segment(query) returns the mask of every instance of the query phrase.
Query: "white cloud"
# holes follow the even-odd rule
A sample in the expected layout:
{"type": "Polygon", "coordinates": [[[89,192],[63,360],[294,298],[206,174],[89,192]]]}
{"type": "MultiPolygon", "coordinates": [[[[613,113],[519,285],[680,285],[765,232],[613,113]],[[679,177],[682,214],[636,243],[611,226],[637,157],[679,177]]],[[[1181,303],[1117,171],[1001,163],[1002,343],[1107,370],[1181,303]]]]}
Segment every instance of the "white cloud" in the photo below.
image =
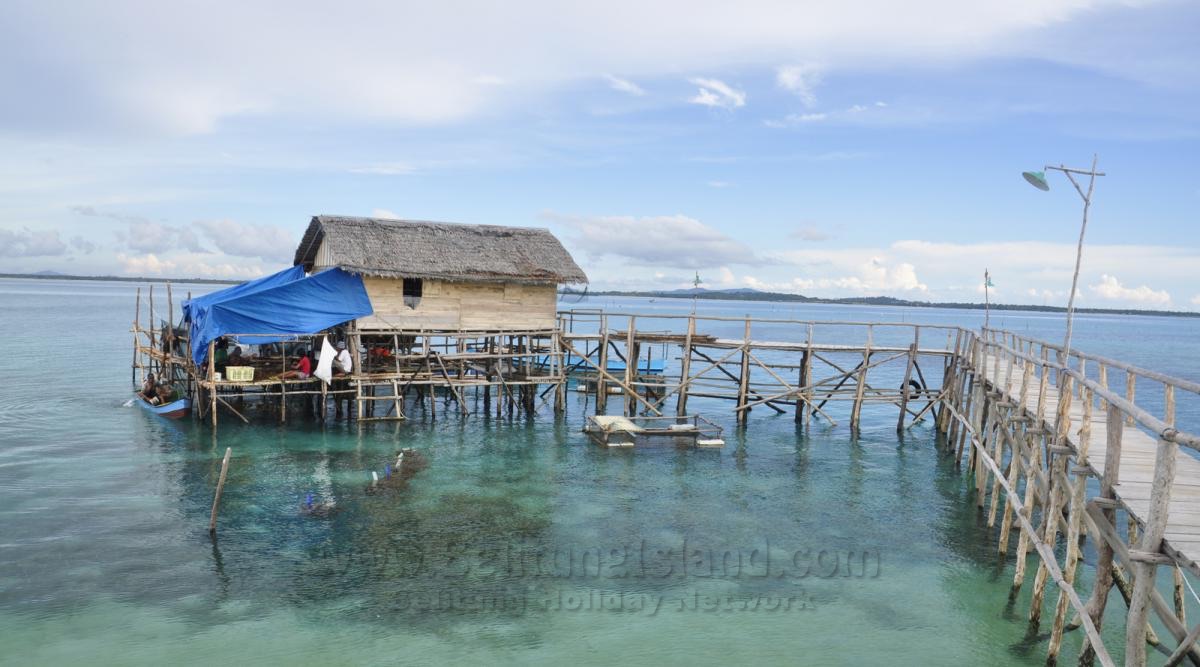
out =
{"type": "Polygon", "coordinates": [[[608,257],[622,258],[632,265],[684,269],[703,269],[730,264],[753,264],[761,261],[749,247],[720,231],[687,216],[569,216],[548,212],[543,217],[564,226],[570,231],[572,244],[593,259],[608,257]]]}
{"type": "MultiPolygon", "coordinates": [[[[726,66],[818,61],[833,68],[922,63],[1029,52],[1029,40],[1017,39],[1124,2],[1120,0],[1073,0],[1063,3],[1028,0],[985,1],[921,0],[905,3],[871,0],[849,3],[801,3],[784,0],[748,0],[738,3],[612,1],[599,11],[590,6],[554,5],[526,1],[473,6],[468,16],[455,4],[430,5],[415,13],[407,3],[346,4],[317,7],[216,1],[196,5],[116,1],[78,4],[66,16],[51,3],[9,3],[0,30],[0,62],[21,62],[0,72],[0,86],[22,92],[22,104],[0,107],[0,125],[61,131],[110,125],[127,131],[212,132],[232,117],[261,115],[375,120],[417,124],[453,121],[529,102],[530,94],[571,84],[583,72],[621,72],[628,77],[653,77],[726,66]],[[496,73],[521,72],[520,82],[509,81],[496,73]],[[285,7],[288,21],[278,20],[285,7]]],[[[1075,57],[1068,49],[1059,44],[1043,51],[1050,59],[1075,57]]],[[[715,105],[724,96],[707,86],[697,97],[715,105]]]]}
{"type": "Polygon", "coordinates": [[[205,252],[192,228],[173,226],[136,217],[128,223],[128,231],[123,236],[128,247],[132,250],[145,253],[162,253],[176,248],[196,252],[205,252]]]}
{"type": "Polygon", "coordinates": [[[746,94],[742,91],[734,88],[722,81],[717,79],[695,77],[688,79],[690,83],[699,86],[698,93],[687,101],[691,103],[716,108],[732,109],[745,106],[746,94]]]}
{"type": "Polygon", "coordinates": [[[282,263],[291,263],[296,245],[292,234],[287,230],[279,226],[246,224],[227,219],[199,221],[195,223],[220,251],[228,255],[240,257],[255,257],[282,263]]]}
{"type": "Polygon", "coordinates": [[[706,185],[711,188],[718,189],[722,189],[730,187],[732,184],[726,181],[717,180],[707,181],[706,185]]]}
{"type": "Polygon", "coordinates": [[[393,176],[404,175],[409,175],[415,172],[416,168],[411,164],[403,162],[391,162],[355,167],[351,167],[348,171],[351,173],[359,174],[393,176]]]}
{"type": "Polygon", "coordinates": [[[791,232],[788,236],[799,240],[816,242],[829,240],[833,237],[828,233],[814,226],[805,226],[791,232]]]}
{"type": "Polygon", "coordinates": [[[174,270],[176,263],[170,260],[160,260],[156,254],[151,253],[146,255],[136,256],[128,256],[124,254],[118,254],[117,259],[126,274],[137,275],[159,275],[174,270]]]}
{"type": "Polygon", "coordinates": [[[0,256],[7,257],[39,257],[60,256],[66,253],[67,245],[61,240],[58,230],[42,231],[33,231],[26,227],[16,231],[0,229],[0,256]]]}
{"type": "Polygon", "coordinates": [[[1161,306],[1169,304],[1171,300],[1169,293],[1164,290],[1154,290],[1146,285],[1142,285],[1136,288],[1130,288],[1123,286],[1115,276],[1103,274],[1100,283],[1088,287],[1092,292],[1107,300],[1130,302],[1134,303],[1161,306]]]}
{"type": "Polygon", "coordinates": [[[810,64],[780,66],[776,71],[776,82],[779,87],[796,95],[806,107],[812,107],[816,104],[815,88],[822,80],[822,71],[818,66],[810,64]]]}
{"type": "Polygon", "coordinates": [[[1195,294],[1190,301],[1191,304],[1196,305],[1200,305],[1200,294],[1195,294]]]}
{"type": "Polygon", "coordinates": [[[608,82],[610,87],[614,90],[635,96],[644,96],[647,92],[636,84],[628,80],[611,75],[606,74],[603,78],[608,82]]]}
{"type": "Polygon", "coordinates": [[[264,269],[259,265],[235,264],[228,262],[211,262],[203,256],[187,255],[171,258],[161,258],[153,253],[144,255],[135,255],[117,254],[117,260],[125,274],[136,276],[162,276],[176,278],[248,279],[264,275],[264,269]]]}
{"type": "Polygon", "coordinates": [[[816,113],[790,114],[781,119],[769,119],[763,122],[766,126],[776,128],[782,128],[824,121],[829,117],[828,114],[821,112],[816,113]]]}
{"type": "Polygon", "coordinates": [[[376,208],[371,211],[371,217],[375,218],[398,219],[402,219],[402,217],[389,209],[376,208]]]}

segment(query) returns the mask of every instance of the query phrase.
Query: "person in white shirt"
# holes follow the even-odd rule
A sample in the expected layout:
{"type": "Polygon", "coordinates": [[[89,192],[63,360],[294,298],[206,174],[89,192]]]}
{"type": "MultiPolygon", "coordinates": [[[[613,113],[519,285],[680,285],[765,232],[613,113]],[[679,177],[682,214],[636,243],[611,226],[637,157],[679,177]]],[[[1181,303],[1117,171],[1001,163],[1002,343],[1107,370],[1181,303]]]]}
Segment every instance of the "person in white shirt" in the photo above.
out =
{"type": "Polygon", "coordinates": [[[353,371],[353,358],[346,345],[345,341],[339,341],[336,345],[338,351],[333,363],[334,375],[350,375],[353,371]]]}

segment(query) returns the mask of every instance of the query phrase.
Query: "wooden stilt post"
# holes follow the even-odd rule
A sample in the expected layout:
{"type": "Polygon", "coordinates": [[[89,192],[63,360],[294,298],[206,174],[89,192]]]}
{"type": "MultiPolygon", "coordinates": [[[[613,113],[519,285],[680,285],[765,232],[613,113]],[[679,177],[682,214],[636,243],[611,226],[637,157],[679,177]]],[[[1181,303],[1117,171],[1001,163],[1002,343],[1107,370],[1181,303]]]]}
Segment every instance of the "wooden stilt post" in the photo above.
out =
{"type": "MultiPolygon", "coordinates": [[[[1178,444],[1172,440],[1163,438],[1158,441],[1149,511],[1138,547],[1141,552],[1157,553],[1160,549],[1168,518],[1172,486],[1174,482],[1178,444]]],[[[1149,619],[1151,593],[1155,590],[1156,565],[1152,562],[1134,561],[1132,570],[1134,587],[1127,619],[1126,646],[1126,665],[1144,665],[1146,661],[1146,623],[1149,619]]]]}
{"type": "Polygon", "coordinates": [[[810,322],[807,326],[806,341],[806,348],[803,354],[802,362],[800,384],[803,389],[803,400],[797,403],[797,415],[803,414],[802,424],[807,428],[810,424],[813,412],[812,403],[814,393],[813,386],[813,365],[814,325],[810,322]]]}
{"type": "Polygon", "coordinates": [[[227,477],[228,468],[231,456],[231,448],[228,446],[223,458],[218,482],[210,515],[209,534],[215,537],[216,531],[216,525],[220,502],[227,477]]]}
{"type": "Polygon", "coordinates": [[[609,344],[607,315],[601,314],[600,319],[599,332],[600,347],[598,355],[598,368],[603,371],[596,376],[596,415],[602,415],[607,412],[607,392],[608,386],[604,376],[607,371],[609,344]]]}
{"type": "Polygon", "coordinates": [[[680,387],[677,395],[676,414],[680,418],[687,414],[688,383],[690,376],[690,369],[692,354],[692,341],[695,334],[695,314],[689,315],[681,359],[680,387]]]}
{"type": "Polygon", "coordinates": [[[919,343],[919,327],[914,327],[914,342],[910,345],[907,360],[906,368],[901,389],[901,403],[897,425],[897,432],[903,432],[905,418],[908,408],[908,403],[910,395],[910,383],[919,343]]]}
{"type": "Polygon", "coordinates": [[[215,376],[215,341],[210,341],[208,347],[208,357],[207,361],[210,390],[210,412],[211,424],[214,429],[217,427],[217,388],[215,376]]]}
{"type": "MultiPolygon", "coordinates": [[[[1085,512],[1087,476],[1075,471],[1071,485],[1070,509],[1066,547],[1066,561],[1063,571],[1063,579],[1068,585],[1073,585],[1078,563],[1082,556],[1080,550],[1080,536],[1085,512]]],[[[1080,468],[1088,465],[1088,455],[1090,444],[1092,408],[1093,403],[1091,391],[1082,386],[1079,389],[1083,407],[1078,443],[1076,466],[1080,468]]],[[[1060,650],[1069,601],[1065,590],[1060,590],[1056,607],[1048,650],[1048,662],[1052,663],[1056,661],[1060,650]]]]}
{"type": "Polygon", "coordinates": [[[139,347],[140,343],[139,339],[140,321],[140,286],[136,291],[135,316],[133,323],[133,355],[131,365],[131,384],[136,385],[138,380],[136,374],[139,366],[139,347]]]}
{"type": "MultiPolygon", "coordinates": [[[[741,348],[740,370],[738,383],[737,406],[743,408],[747,402],[750,369],[749,364],[749,353],[751,324],[748,315],[745,320],[743,340],[741,348]]],[[[737,410],[737,423],[742,424],[746,423],[750,409],[746,408],[737,410]]]]}
{"type": "MultiPolygon", "coordinates": [[[[1018,446],[1021,442],[1020,436],[1009,430],[1007,423],[1002,429],[1002,437],[1007,443],[1010,454],[1009,469],[1007,479],[1010,487],[1016,489],[1023,467],[1023,453],[1018,446]]],[[[1006,496],[998,543],[998,553],[1002,556],[1007,553],[1010,541],[1010,534],[1014,516],[1013,499],[1006,496]]]]}
{"type": "MultiPolygon", "coordinates": [[[[1106,446],[1104,470],[1099,482],[1100,486],[1098,497],[1107,500],[1115,499],[1115,487],[1119,482],[1124,420],[1119,408],[1109,403],[1106,407],[1106,446]]],[[[1092,594],[1087,604],[1088,613],[1096,627],[1100,629],[1109,592],[1114,580],[1114,549],[1107,539],[1099,539],[1097,543],[1097,558],[1095,579],[1092,594]]],[[[1091,646],[1085,641],[1079,664],[1091,664],[1095,654],[1091,646]]],[[[1116,511],[1110,504],[1100,507],[1105,521],[1115,525],[1116,511]]]]}
{"type": "MultiPolygon", "coordinates": [[[[1022,505],[1022,515],[1027,522],[1032,519],[1034,507],[1039,501],[1037,478],[1037,468],[1041,465],[1040,456],[1040,446],[1037,442],[1039,438],[1043,437],[1040,429],[1030,432],[1027,428],[1024,434],[1024,449],[1032,455],[1029,461],[1029,466],[1025,468],[1025,495],[1022,505]]],[[[1026,571],[1029,542],[1029,537],[1025,531],[1019,531],[1019,536],[1017,550],[1015,558],[1015,569],[1013,583],[1010,595],[1015,596],[1022,586],[1026,571]]],[[[1045,507],[1047,499],[1043,497],[1039,499],[1045,507]]]]}
{"type": "Polygon", "coordinates": [[[637,392],[633,384],[637,378],[638,364],[638,353],[635,333],[636,329],[636,316],[629,316],[628,327],[626,334],[625,367],[624,382],[625,386],[624,405],[624,412],[626,416],[635,416],[637,409],[636,399],[633,395],[637,392]]]}
{"type": "Polygon", "coordinates": [[[566,400],[567,378],[565,359],[561,344],[561,332],[562,328],[561,323],[552,335],[552,354],[551,361],[556,384],[554,389],[555,403],[555,414],[560,415],[564,413],[566,408],[566,400]]]}
{"type": "Polygon", "coordinates": [[[861,410],[865,389],[867,375],[870,364],[871,351],[873,339],[873,325],[867,325],[867,338],[863,354],[863,361],[858,374],[850,422],[851,433],[857,434],[859,430],[861,410]]]}
{"type": "Polygon", "coordinates": [[[167,316],[168,328],[164,333],[163,345],[165,356],[165,370],[169,382],[173,383],[175,379],[173,365],[171,361],[174,355],[174,321],[173,298],[171,283],[169,281],[166,283],[168,307],[167,316]]]}
{"type": "Polygon", "coordinates": [[[149,310],[149,320],[147,329],[149,338],[149,346],[151,353],[148,360],[151,369],[157,376],[161,375],[161,369],[157,367],[153,351],[157,348],[155,330],[154,298],[153,300],[154,290],[154,286],[152,283],[149,288],[148,302],[149,310]]]}

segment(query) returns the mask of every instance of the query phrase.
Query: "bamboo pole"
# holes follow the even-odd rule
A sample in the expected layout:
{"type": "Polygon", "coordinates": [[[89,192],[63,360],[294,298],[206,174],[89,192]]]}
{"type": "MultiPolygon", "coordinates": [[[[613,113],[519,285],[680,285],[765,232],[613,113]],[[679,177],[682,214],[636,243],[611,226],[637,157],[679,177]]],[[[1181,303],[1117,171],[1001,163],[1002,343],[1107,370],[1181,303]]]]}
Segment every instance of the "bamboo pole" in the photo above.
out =
{"type": "Polygon", "coordinates": [[[133,324],[133,355],[131,365],[131,384],[137,385],[136,372],[139,366],[139,348],[140,312],[140,285],[136,291],[135,316],[133,324]]]}
{"type": "Polygon", "coordinates": [[[862,366],[857,378],[854,403],[853,402],[850,423],[851,432],[857,434],[859,430],[861,410],[867,375],[870,362],[873,329],[871,325],[867,326],[867,339],[864,349],[862,366]]]}
{"type": "MultiPolygon", "coordinates": [[[[609,342],[607,319],[607,315],[601,314],[600,319],[600,346],[597,367],[599,371],[596,382],[596,415],[606,414],[607,408],[607,384],[604,379],[607,373],[609,342]]],[[[589,357],[583,357],[584,361],[589,361],[589,357]]],[[[568,348],[575,350],[568,342],[568,348]]]]}
{"type": "Polygon", "coordinates": [[[636,416],[637,407],[635,399],[637,393],[633,383],[637,375],[639,359],[636,340],[636,316],[629,316],[626,338],[624,397],[625,412],[626,416],[636,416]]]}
{"type": "MultiPolygon", "coordinates": [[[[1087,476],[1076,471],[1071,489],[1069,524],[1066,545],[1066,562],[1063,571],[1063,579],[1069,584],[1073,584],[1078,563],[1082,556],[1079,546],[1082,518],[1085,512],[1087,476]]],[[[1078,456],[1076,464],[1079,468],[1086,468],[1089,464],[1088,456],[1090,445],[1093,398],[1089,389],[1080,387],[1080,398],[1083,403],[1083,410],[1078,440],[1078,456]]],[[[1065,592],[1060,591],[1056,607],[1048,650],[1048,662],[1056,661],[1061,645],[1068,604],[1065,592]]]]}
{"type": "MultiPolygon", "coordinates": [[[[1119,482],[1124,420],[1121,412],[1118,407],[1111,403],[1105,405],[1106,413],[1106,446],[1104,470],[1099,482],[1099,498],[1111,501],[1115,499],[1115,487],[1119,482]]],[[[1097,558],[1095,579],[1092,594],[1087,605],[1087,613],[1097,627],[1101,626],[1109,592],[1113,584],[1114,548],[1108,540],[1100,539],[1097,545],[1097,558]]],[[[1114,525],[1116,518],[1115,509],[1110,505],[1101,508],[1104,521],[1114,525]]],[[[1080,664],[1091,664],[1091,647],[1085,642],[1080,659],[1080,664]]]]}
{"type": "Polygon", "coordinates": [[[807,326],[806,339],[806,348],[803,354],[800,372],[801,376],[800,386],[807,388],[802,396],[803,400],[796,405],[797,417],[803,412],[802,422],[805,428],[809,427],[813,412],[812,405],[813,391],[812,387],[813,361],[813,326],[810,322],[807,326]],[[801,403],[806,407],[801,409],[801,403]]]}
{"type": "Polygon", "coordinates": [[[208,357],[207,361],[210,396],[210,414],[211,424],[214,429],[217,427],[217,386],[215,378],[215,340],[208,343],[208,357]]]}
{"type": "Polygon", "coordinates": [[[677,395],[676,410],[676,415],[681,418],[687,414],[687,405],[688,393],[686,383],[690,375],[692,352],[692,341],[695,334],[696,322],[694,315],[688,318],[685,340],[682,350],[680,384],[677,395]]]}
{"type": "Polygon", "coordinates": [[[910,345],[905,372],[902,384],[901,408],[900,410],[896,428],[898,433],[903,431],[906,412],[910,394],[910,383],[918,345],[919,328],[914,330],[914,342],[910,345]]]}
{"type": "Polygon", "coordinates": [[[746,423],[749,412],[747,405],[747,395],[750,373],[749,354],[751,323],[747,315],[744,326],[744,335],[741,349],[740,370],[738,383],[737,414],[737,423],[742,424],[746,423]]]}
{"type": "MultiPolygon", "coordinates": [[[[1132,371],[1126,370],[1126,400],[1131,404],[1136,404],[1135,400],[1136,392],[1136,376],[1132,371]]],[[[1126,424],[1132,426],[1135,424],[1134,418],[1131,413],[1126,420],[1126,424]]]]}
{"type": "Polygon", "coordinates": [[[232,447],[227,447],[222,463],[218,482],[214,497],[210,518],[209,529],[209,534],[215,537],[216,531],[216,526],[220,502],[227,477],[228,468],[231,456],[232,447]]]}
{"type": "MultiPolygon", "coordinates": [[[[1172,440],[1160,439],[1158,444],[1149,512],[1138,547],[1140,551],[1154,553],[1160,550],[1169,512],[1172,485],[1174,481],[1178,444],[1172,440]]],[[[1145,649],[1146,634],[1145,627],[1149,614],[1151,593],[1154,589],[1157,567],[1154,563],[1135,560],[1133,566],[1134,589],[1127,619],[1126,646],[1126,665],[1144,665],[1146,660],[1145,649]]]]}

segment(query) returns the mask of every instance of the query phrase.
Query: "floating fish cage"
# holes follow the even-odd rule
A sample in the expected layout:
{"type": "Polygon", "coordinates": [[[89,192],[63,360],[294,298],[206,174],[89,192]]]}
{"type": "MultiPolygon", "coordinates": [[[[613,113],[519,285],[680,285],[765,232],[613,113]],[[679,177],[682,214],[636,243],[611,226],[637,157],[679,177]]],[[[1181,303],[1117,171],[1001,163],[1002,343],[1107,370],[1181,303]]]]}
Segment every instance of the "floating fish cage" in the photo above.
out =
{"type": "Polygon", "coordinates": [[[636,444],[654,442],[658,443],[669,442],[681,446],[710,447],[721,447],[725,444],[722,438],[722,427],[698,415],[686,416],[640,416],[628,417],[617,415],[594,415],[588,417],[583,430],[595,443],[608,447],[631,447],[636,444]]]}

